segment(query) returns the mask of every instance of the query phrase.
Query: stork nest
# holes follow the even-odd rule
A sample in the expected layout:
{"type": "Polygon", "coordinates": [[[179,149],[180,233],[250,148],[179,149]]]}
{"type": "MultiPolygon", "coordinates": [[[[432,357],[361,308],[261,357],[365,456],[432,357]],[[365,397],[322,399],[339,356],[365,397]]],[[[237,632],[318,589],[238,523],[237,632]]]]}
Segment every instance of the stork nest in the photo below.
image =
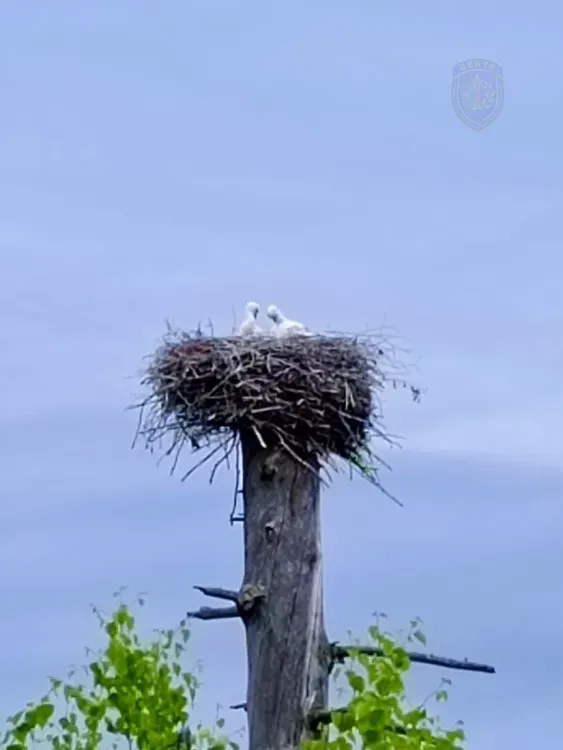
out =
{"type": "Polygon", "coordinates": [[[308,467],[338,468],[334,459],[339,457],[364,477],[381,488],[377,471],[384,462],[373,452],[371,444],[374,437],[389,444],[395,442],[383,426],[380,394],[387,385],[409,387],[416,399],[420,393],[400,379],[394,349],[381,334],[352,335],[293,336],[279,339],[269,336],[220,338],[196,333],[179,333],[170,330],[162,345],[150,359],[141,379],[149,394],[136,406],[141,408],[137,434],[150,450],[160,445],[166,455],[173,456],[173,472],[183,446],[187,445],[194,451],[204,451],[204,456],[184,477],[216,455],[210,482],[217,469],[238,446],[241,437],[252,437],[263,447],[280,447],[308,467]]]}

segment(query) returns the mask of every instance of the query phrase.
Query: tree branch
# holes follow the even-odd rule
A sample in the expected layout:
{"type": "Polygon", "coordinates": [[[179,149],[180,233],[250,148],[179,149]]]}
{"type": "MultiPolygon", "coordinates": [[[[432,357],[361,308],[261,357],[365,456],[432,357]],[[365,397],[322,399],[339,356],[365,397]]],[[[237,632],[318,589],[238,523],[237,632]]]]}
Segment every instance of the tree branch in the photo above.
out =
{"type": "MultiPolygon", "coordinates": [[[[467,660],[458,660],[417,652],[406,652],[411,662],[431,665],[443,667],[451,669],[461,670],[491,674],[496,674],[496,669],[492,666],[471,662],[467,660]]],[[[342,663],[354,651],[364,654],[378,656],[385,656],[384,652],[381,648],[375,647],[366,647],[347,645],[339,645],[336,643],[329,645],[332,660],[337,663],[342,663]]]]}
{"type": "Polygon", "coordinates": [[[188,617],[201,620],[210,620],[234,618],[240,617],[244,619],[248,618],[255,608],[258,602],[265,598],[265,590],[263,586],[250,584],[242,587],[241,592],[216,587],[194,586],[194,588],[207,596],[219,599],[233,602],[234,606],[213,608],[209,607],[201,607],[199,610],[187,613],[188,617]]]}
{"type": "Polygon", "coordinates": [[[215,587],[209,587],[196,585],[193,588],[199,591],[206,596],[229,601],[234,603],[238,603],[239,597],[239,593],[236,591],[215,587]]]}
{"type": "Polygon", "coordinates": [[[238,606],[230,606],[228,607],[220,607],[216,608],[206,607],[202,607],[197,611],[191,612],[187,612],[187,617],[207,621],[212,620],[236,618],[240,617],[238,606]]]}

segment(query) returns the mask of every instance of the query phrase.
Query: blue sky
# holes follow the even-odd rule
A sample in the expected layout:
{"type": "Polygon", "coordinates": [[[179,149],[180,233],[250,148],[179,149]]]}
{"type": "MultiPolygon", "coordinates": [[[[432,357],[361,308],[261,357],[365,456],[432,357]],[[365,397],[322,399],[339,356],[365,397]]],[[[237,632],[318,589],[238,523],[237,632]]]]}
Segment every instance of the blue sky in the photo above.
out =
{"type": "MultiPolygon", "coordinates": [[[[137,388],[134,376],[142,357],[156,346],[167,318],[187,328],[210,317],[219,333],[230,330],[233,310],[252,298],[273,303],[315,328],[358,330],[386,324],[395,328],[418,363],[418,381],[429,390],[419,406],[394,393],[386,401],[387,426],[405,437],[402,450],[387,456],[394,468],[386,484],[406,505],[402,510],[361,483],[340,479],[323,498],[327,624],[332,639],[365,632],[374,610],[387,612],[396,628],[422,616],[433,652],[496,664],[498,676],[446,674],[455,681],[444,719],[465,719],[470,750],[547,746],[558,728],[563,689],[563,657],[560,646],[563,511],[561,353],[563,306],[560,294],[563,180],[560,8],[553,2],[380,2],[238,3],[58,2],[38,4],[5,2],[0,13],[0,294],[2,367],[0,371],[0,443],[2,490],[0,513],[0,713],[7,714],[42,692],[48,674],[61,674],[100,638],[88,604],[107,605],[119,585],[150,592],[145,627],[169,626],[202,601],[190,587],[196,583],[237,587],[241,577],[241,533],[228,525],[232,476],[223,474],[211,488],[201,473],[183,486],[148,454],[129,450],[136,418],[125,410],[137,388]],[[478,134],[457,120],[450,103],[451,66],[468,57],[487,57],[504,67],[505,108],[495,123],[478,134]]],[[[193,627],[193,659],[205,662],[199,716],[208,721],[216,706],[242,701],[245,693],[245,644],[240,624],[216,622],[193,627]]],[[[421,697],[440,682],[441,670],[414,668],[411,689],[421,697]]],[[[229,727],[240,727],[244,717],[230,714],[229,727]]]]}

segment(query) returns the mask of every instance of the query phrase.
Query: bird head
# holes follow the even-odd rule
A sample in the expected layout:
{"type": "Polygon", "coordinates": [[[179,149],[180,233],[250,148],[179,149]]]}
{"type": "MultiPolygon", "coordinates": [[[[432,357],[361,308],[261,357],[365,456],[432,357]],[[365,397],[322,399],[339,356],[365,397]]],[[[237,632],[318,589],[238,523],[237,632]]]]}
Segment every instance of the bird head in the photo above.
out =
{"type": "Polygon", "coordinates": [[[270,305],[267,310],[267,317],[276,323],[279,323],[284,319],[279,309],[274,305],[270,305]]]}
{"type": "Polygon", "coordinates": [[[247,312],[255,318],[256,318],[259,312],[259,307],[258,303],[254,302],[251,301],[246,304],[246,308],[247,312]]]}

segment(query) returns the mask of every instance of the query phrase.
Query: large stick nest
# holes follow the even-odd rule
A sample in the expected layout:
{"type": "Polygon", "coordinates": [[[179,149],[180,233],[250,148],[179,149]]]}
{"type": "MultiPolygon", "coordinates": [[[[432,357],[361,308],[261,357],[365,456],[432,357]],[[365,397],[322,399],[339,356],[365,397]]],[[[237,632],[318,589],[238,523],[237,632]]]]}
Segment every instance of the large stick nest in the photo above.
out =
{"type": "MultiPolygon", "coordinates": [[[[175,455],[174,466],[182,447],[187,443],[194,451],[208,449],[202,462],[219,453],[213,473],[237,446],[241,437],[253,438],[263,447],[281,447],[296,459],[312,467],[319,465],[335,467],[334,458],[339,456],[373,483],[379,485],[377,470],[382,462],[372,450],[372,438],[393,442],[383,427],[380,393],[388,385],[406,384],[400,379],[394,349],[382,334],[351,335],[295,336],[279,339],[269,336],[219,338],[196,333],[179,333],[170,330],[163,344],[149,360],[142,381],[149,393],[142,402],[138,433],[150,449],[168,439],[167,455],[175,455]]],[[[411,388],[415,398],[419,392],[411,388]]]]}

